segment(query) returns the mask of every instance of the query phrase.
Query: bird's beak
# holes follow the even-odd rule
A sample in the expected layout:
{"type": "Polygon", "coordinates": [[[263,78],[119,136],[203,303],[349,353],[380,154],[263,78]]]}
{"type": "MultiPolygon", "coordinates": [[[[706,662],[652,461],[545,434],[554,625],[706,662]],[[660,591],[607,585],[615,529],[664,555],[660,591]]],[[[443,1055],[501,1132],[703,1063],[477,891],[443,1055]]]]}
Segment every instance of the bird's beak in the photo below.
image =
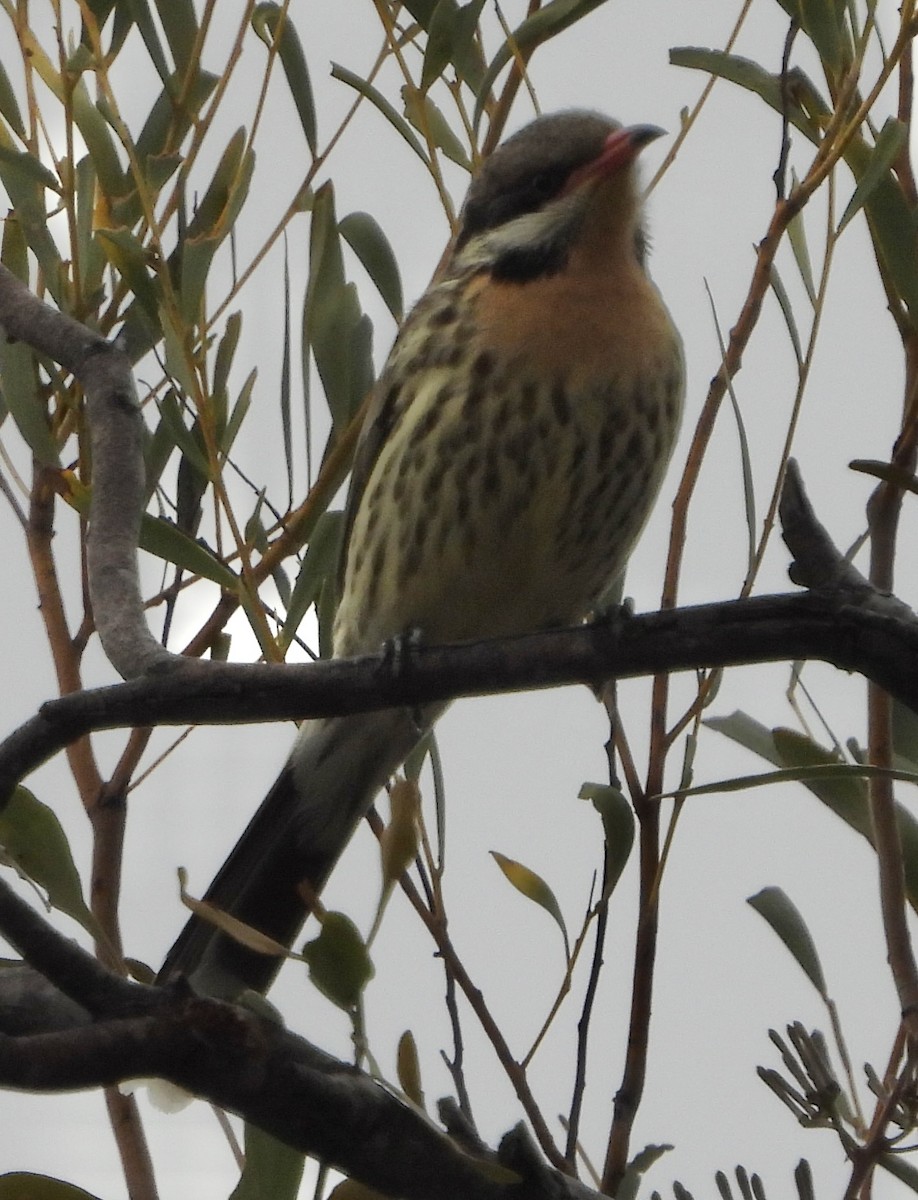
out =
{"type": "Polygon", "coordinates": [[[640,151],[651,142],[664,135],[666,131],[654,125],[644,124],[625,127],[614,131],[607,136],[599,153],[593,160],[574,171],[569,178],[565,188],[566,193],[588,181],[606,177],[632,164],[640,151]]]}

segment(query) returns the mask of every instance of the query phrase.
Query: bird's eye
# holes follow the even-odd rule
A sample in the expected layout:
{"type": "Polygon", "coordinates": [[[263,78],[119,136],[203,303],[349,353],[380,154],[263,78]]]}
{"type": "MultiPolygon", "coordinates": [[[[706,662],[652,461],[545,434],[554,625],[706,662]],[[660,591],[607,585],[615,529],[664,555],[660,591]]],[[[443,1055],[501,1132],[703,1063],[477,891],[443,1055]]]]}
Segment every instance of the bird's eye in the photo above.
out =
{"type": "Polygon", "coordinates": [[[540,203],[553,197],[559,190],[563,177],[561,173],[556,170],[545,169],[534,173],[529,180],[528,187],[531,195],[540,203]]]}

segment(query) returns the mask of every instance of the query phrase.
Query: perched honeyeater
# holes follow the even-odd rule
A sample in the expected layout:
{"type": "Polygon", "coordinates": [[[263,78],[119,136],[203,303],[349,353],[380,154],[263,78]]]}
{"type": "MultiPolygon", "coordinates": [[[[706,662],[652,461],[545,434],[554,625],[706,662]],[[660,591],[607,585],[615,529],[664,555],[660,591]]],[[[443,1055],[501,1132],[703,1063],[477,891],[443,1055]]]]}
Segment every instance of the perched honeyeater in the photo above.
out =
{"type": "MultiPolygon", "coordinates": [[[[336,657],[373,652],[387,640],[417,629],[428,644],[525,632],[582,621],[620,573],[654,502],[677,435],[684,385],[681,340],[647,272],[635,159],[662,131],[646,124],[626,128],[593,112],[571,111],[539,118],[504,143],[484,164],[469,189],[450,261],[405,322],[380,378],[357,453],[349,499],[334,647],[336,657]]],[[[298,883],[318,891],[373,799],[442,708],[399,709],[305,722],[285,768],[206,894],[208,901],[289,946],[306,916],[298,883]]],[[[269,986],[280,960],[254,953],[193,916],[166,960],[165,974],[184,972],[201,991],[224,995],[269,986]]]]}

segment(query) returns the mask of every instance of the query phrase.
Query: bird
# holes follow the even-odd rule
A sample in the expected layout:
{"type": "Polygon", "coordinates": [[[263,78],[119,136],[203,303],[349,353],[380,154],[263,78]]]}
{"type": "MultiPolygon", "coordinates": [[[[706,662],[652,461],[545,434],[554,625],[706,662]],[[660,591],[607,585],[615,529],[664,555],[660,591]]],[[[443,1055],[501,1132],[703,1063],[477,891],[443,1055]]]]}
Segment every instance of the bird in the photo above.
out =
{"type": "MultiPolygon", "coordinates": [[[[664,132],[651,124],[625,126],[596,111],[571,109],[537,117],[488,155],[471,181],[447,264],[404,321],[374,390],[355,456],[347,504],[332,648],[336,658],[371,653],[411,633],[430,645],[477,640],[577,624],[587,619],[622,572],[661,486],[679,430],[685,377],[682,341],[649,272],[637,163],[641,151],[664,132]]],[[[395,708],[304,722],[283,770],[206,893],[209,903],[289,947],[304,923],[310,906],[372,802],[446,706],[395,708]]],[[[247,989],[266,992],[283,960],[257,953],[194,914],[166,958],[160,979],[182,976],[199,992],[232,999],[247,989]]]]}

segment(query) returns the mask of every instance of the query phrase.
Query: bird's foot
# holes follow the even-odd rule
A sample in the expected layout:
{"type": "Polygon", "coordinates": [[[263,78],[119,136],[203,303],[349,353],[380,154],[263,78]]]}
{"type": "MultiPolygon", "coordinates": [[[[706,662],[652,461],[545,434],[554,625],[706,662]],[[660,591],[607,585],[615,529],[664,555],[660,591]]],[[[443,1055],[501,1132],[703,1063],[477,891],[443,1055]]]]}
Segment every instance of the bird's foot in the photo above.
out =
{"type": "Polygon", "coordinates": [[[423,644],[423,634],[419,627],[411,627],[391,638],[386,640],[381,649],[380,654],[383,665],[390,669],[394,677],[398,678],[410,668],[418,650],[423,644]]]}
{"type": "Polygon", "coordinates": [[[626,597],[620,602],[610,602],[599,606],[591,612],[587,620],[587,625],[624,625],[634,617],[635,612],[633,598],[626,597]]]}

